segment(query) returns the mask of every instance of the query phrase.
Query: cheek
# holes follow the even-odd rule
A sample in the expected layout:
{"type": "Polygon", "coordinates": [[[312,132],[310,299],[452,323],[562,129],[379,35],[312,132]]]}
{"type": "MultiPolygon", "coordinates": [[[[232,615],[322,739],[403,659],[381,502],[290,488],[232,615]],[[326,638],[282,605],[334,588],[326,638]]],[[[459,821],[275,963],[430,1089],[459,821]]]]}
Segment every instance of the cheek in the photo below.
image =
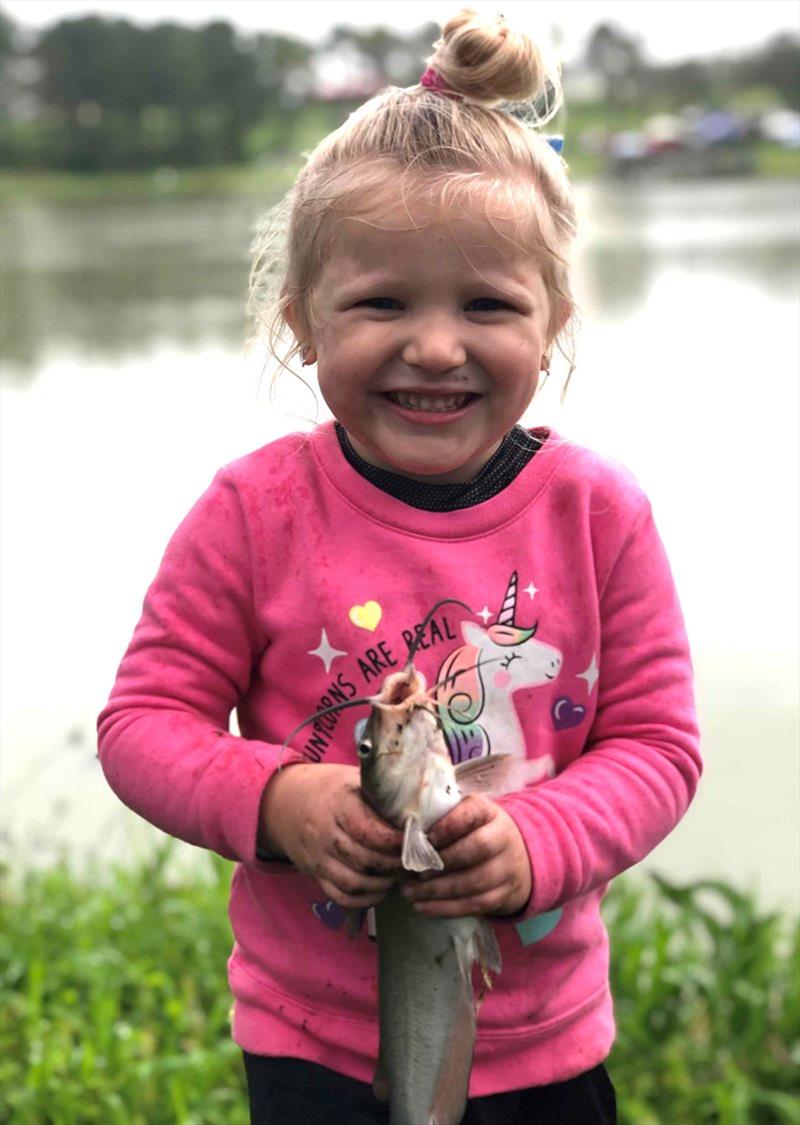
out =
{"type": "Polygon", "coordinates": [[[506,669],[501,669],[496,672],[493,678],[493,683],[495,687],[501,690],[507,688],[511,681],[511,677],[509,673],[506,669]]]}
{"type": "Polygon", "coordinates": [[[504,340],[503,354],[516,379],[524,378],[529,379],[532,374],[538,373],[540,366],[541,358],[544,353],[543,340],[539,333],[532,330],[516,333],[504,340]]]}
{"type": "Polygon", "coordinates": [[[373,370],[385,357],[391,346],[384,332],[380,332],[380,326],[364,325],[356,331],[339,332],[328,331],[319,338],[318,350],[320,371],[329,370],[339,373],[351,380],[356,380],[373,370]]]}

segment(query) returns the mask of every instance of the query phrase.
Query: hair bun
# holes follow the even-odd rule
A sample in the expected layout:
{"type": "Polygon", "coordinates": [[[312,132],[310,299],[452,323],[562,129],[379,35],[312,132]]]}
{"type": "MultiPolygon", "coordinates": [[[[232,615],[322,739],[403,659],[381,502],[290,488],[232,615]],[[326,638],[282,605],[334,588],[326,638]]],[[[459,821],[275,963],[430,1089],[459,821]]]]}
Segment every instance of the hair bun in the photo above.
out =
{"type": "Polygon", "coordinates": [[[539,48],[529,35],[511,28],[502,17],[488,18],[471,9],[464,9],[444,25],[442,37],[434,44],[435,52],[428,61],[452,91],[463,95],[473,101],[489,106],[505,101],[519,102],[532,101],[544,93],[548,84],[557,85],[547,73],[539,48]]]}

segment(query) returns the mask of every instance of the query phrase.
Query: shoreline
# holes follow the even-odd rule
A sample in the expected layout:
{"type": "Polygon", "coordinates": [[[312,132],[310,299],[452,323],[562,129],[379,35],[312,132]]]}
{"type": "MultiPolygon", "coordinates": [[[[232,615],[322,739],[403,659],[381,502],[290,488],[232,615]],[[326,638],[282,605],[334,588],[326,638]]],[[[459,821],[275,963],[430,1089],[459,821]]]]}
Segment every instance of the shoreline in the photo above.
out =
{"type": "MultiPolygon", "coordinates": [[[[302,163],[302,158],[296,156],[250,164],[184,168],[163,167],[154,169],[125,171],[81,172],[0,168],[0,197],[4,204],[33,201],[58,203],[157,200],[227,196],[231,197],[268,196],[275,199],[290,188],[302,163]]],[[[800,173],[800,153],[769,144],[758,144],[755,149],[756,169],[753,180],[797,178],[800,173]]],[[[602,157],[577,152],[568,155],[568,164],[576,182],[597,179],[612,179],[605,173],[602,157]]]]}

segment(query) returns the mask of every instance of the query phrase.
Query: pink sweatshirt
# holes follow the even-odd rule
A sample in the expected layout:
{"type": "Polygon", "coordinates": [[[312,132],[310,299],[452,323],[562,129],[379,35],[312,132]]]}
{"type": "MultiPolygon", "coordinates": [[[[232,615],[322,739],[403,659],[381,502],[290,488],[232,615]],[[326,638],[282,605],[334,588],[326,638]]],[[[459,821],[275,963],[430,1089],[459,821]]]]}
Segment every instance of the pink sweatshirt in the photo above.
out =
{"type": "MultiPolygon", "coordinates": [[[[565,1080],[595,1065],[607,1055],[615,1032],[608,983],[608,942],[598,909],[609,879],[644,857],[678,822],[694,793],[700,771],[690,660],[679,605],[648,502],[627,471],[553,435],[511,484],[484,504],[442,514],[414,509],[365,481],[343,457],[331,423],[279,440],[223,469],[174,534],[99,722],[100,758],[109,783],[125,803],[166,832],[236,861],[229,908],[235,943],[228,970],[235,1003],[233,1038],[249,1052],[305,1058],[370,1082],[378,1050],[376,948],[366,933],[349,940],[341,909],[288,864],[260,862],[255,855],[259,803],[288,733],[306,717],[332,703],[374,693],[387,673],[402,668],[415,626],[441,598],[458,598],[473,610],[447,605],[435,613],[415,662],[433,684],[444,664],[487,667],[458,679],[460,698],[438,698],[445,731],[455,760],[496,750],[553,760],[554,778],[502,801],[523,834],[531,862],[534,892],[524,919],[494,920],[504,968],[481,1008],[470,1096],[565,1080]],[[228,732],[229,714],[236,708],[242,737],[228,732]]],[[[353,727],[368,711],[355,708],[319,719],[297,735],[284,759],[357,764],[353,727]]]]}

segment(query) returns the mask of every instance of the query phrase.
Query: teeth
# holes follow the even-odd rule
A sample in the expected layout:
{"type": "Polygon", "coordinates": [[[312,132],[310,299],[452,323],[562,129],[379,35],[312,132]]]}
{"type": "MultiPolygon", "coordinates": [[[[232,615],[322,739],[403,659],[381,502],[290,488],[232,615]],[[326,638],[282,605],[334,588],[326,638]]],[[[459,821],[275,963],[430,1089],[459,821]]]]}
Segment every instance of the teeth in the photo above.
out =
{"type": "Polygon", "coordinates": [[[402,392],[398,392],[388,396],[394,401],[405,408],[413,410],[436,412],[446,412],[460,409],[466,402],[469,396],[465,394],[433,397],[434,396],[423,396],[402,392]]]}

